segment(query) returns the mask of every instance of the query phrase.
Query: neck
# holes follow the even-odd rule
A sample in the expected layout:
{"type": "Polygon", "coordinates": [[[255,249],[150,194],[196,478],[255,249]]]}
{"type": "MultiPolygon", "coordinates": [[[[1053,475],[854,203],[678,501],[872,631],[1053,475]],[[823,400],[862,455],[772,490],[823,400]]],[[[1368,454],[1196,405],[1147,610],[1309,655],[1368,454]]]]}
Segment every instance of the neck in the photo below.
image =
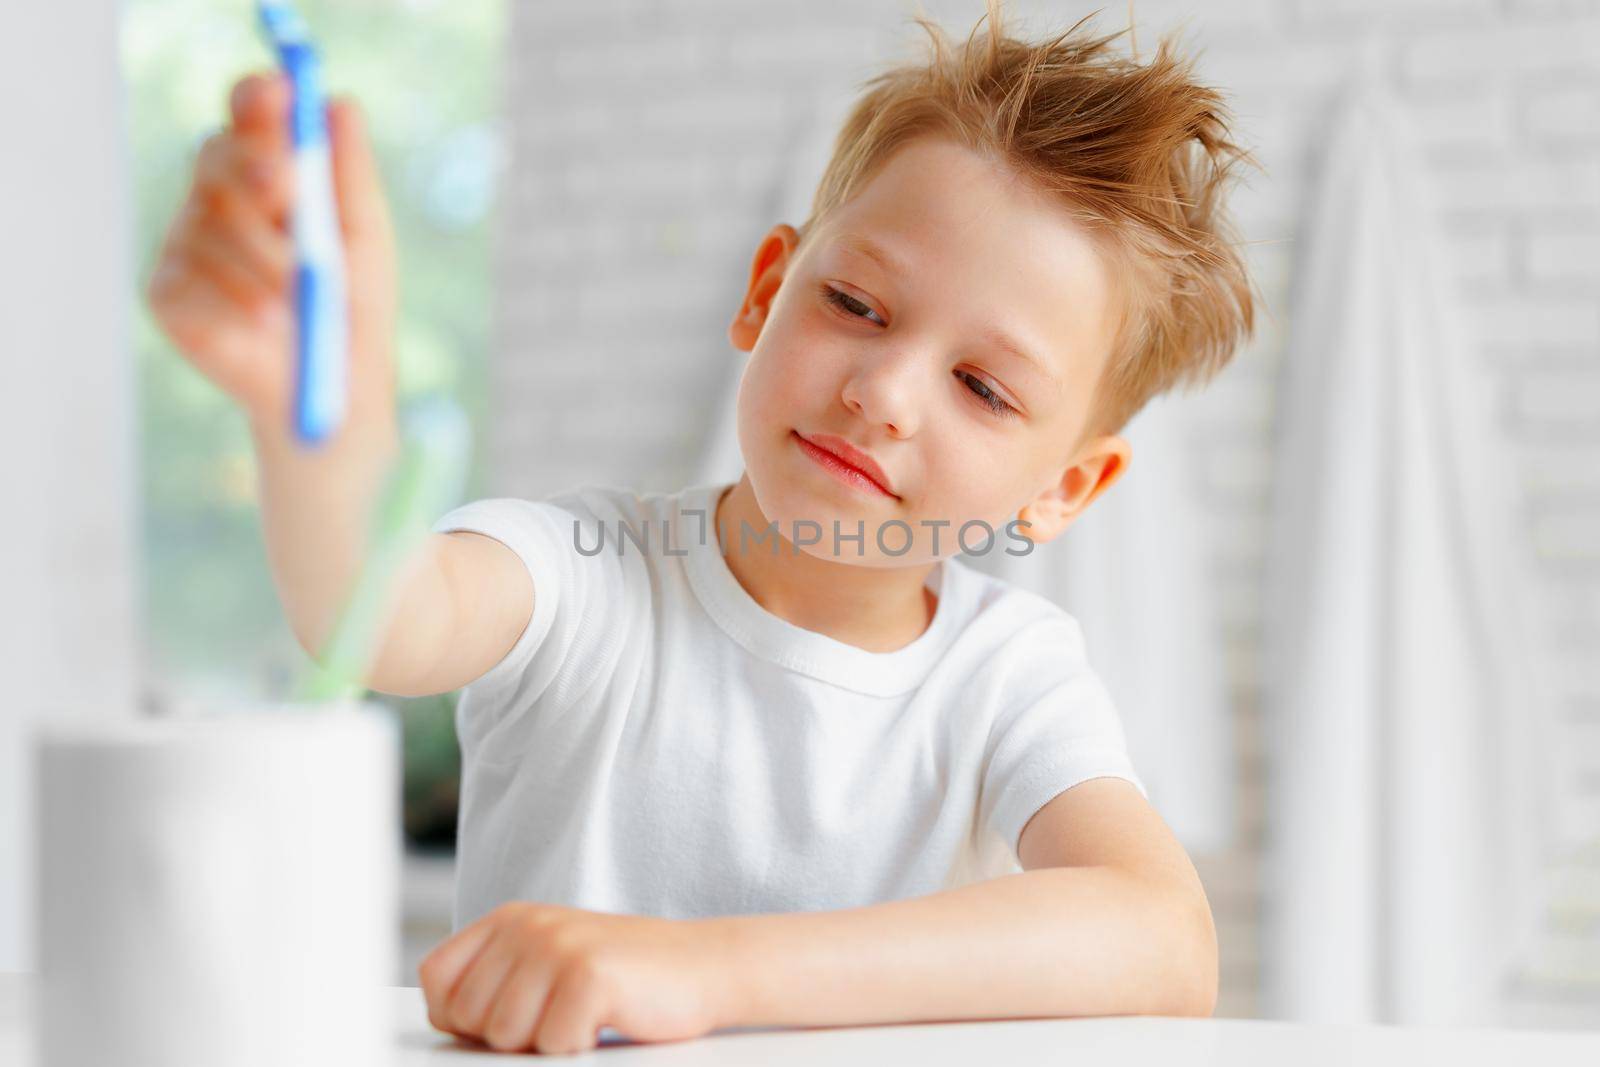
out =
{"type": "Polygon", "coordinates": [[[775,554],[768,543],[739,552],[741,522],[754,531],[764,530],[770,522],[760,511],[746,471],[737,483],[721,493],[713,510],[713,528],[730,573],[761,608],[795,625],[871,652],[891,652],[911,644],[929,627],[937,606],[937,597],[923,585],[936,564],[893,567],[875,567],[830,560],[799,551],[779,532],[775,554]]]}

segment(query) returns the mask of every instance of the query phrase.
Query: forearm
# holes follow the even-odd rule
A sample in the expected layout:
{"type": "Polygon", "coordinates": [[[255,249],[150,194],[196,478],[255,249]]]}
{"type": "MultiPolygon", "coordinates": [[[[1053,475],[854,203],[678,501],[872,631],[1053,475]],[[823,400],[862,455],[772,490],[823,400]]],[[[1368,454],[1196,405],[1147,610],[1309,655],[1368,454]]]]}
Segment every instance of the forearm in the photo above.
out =
{"type": "Polygon", "coordinates": [[[729,1026],[847,1025],[938,1020],[1131,1014],[1209,1014],[1215,1001],[1217,968],[1215,937],[1206,901],[1148,883],[1108,867],[1053,867],[1009,875],[921,897],[844,910],[726,917],[710,920],[722,932],[729,956],[729,1026]]]}
{"type": "Polygon", "coordinates": [[[398,435],[391,417],[352,421],[322,446],[308,448],[295,441],[287,427],[267,427],[253,421],[251,428],[258,465],[263,531],[275,585],[293,631],[309,654],[321,653],[364,563],[374,508],[388,472],[398,453],[398,435]]]}

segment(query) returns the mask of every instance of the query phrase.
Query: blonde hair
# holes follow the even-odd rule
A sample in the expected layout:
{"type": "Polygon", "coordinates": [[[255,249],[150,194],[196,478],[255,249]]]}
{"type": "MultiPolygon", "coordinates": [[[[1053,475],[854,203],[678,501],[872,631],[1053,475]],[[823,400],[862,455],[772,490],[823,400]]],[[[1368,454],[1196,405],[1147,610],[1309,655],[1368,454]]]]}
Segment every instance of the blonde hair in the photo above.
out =
{"type": "Polygon", "coordinates": [[[1106,49],[1127,30],[1096,38],[1078,32],[1090,15],[1053,39],[1032,44],[1006,36],[999,0],[988,0],[988,9],[963,46],[953,48],[937,25],[917,14],[933,45],[926,61],[900,65],[868,79],[835,140],[833,154],[815,193],[810,217],[798,230],[802,244],[821,218],[859,192],[895,150],[917,136],[942,135],[1001,162],[1061,198],[1120,276],[1114,340],[1083,437],[1118,432],[1149,399],[1179,384],[1204,384],[1223,368],[1254,327],[1253,288],[1221,200],[1236,163],[1256,160],[1229,140],[1231,119],[1218,92],[1192,81],[1192,61],[1175,58],[1169,39],[1160,40],[1153,58],[1144,65],[1106,49]]]}

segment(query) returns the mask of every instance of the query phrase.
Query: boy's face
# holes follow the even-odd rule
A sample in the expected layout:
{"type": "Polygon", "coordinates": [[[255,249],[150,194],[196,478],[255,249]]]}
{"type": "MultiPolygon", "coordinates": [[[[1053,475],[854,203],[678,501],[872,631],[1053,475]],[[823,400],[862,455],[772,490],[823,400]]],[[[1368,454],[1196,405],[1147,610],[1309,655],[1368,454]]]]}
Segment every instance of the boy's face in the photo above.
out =
{"type": "MultiPolygon", "coordinates": [[[[803,519],[820,524],[824,539],[806,550],[822,557],[892,566],[934,561],[957,552],[956,534],[964,522],[981,518],[996,532],[990,551],[1020,548],[1004,527],[1018,517],[1033,524],[1017,532],[1041,543],[1054,537],[1126,468],[1130,450],[1119,436],[1099,437],[1069,451],[1087,425],[1093,394],[1112,342],[1114,282],[1089,236],[1058,203],[1010,171],[945,138],[923,137],[901,146],[857,195],[820,221],[802,250],[792,227],[780,223],[765,237],[755,258],[749,289],[729,332],[734,345],[751,353],[738,394],[738,435],[748,475],[762,513],[787,537],[803,519]],[[890,493],[841,482],[803,441],[823,434],[843,439],[876,460],[890,493]],[[912,549],[895,557],[878,550],[877,529],[894,518],[911,527],[912,549]],[[834,521],[843,534],[866,530],[862,557],[852,541],[833,554],[834,521]],[[943,520],[936,552],[929,523],[943,520]],[[874,245],[898,263],[892,266],[870,253],[874,245]],[[1028,355],[1008,350],[1001,333],[1028,355]]],[[[907,542],[906,529],[888,528],[882,540],[891,552],[907,542]]],[[[987,534],[975,525],[964,538],[968,550],[982,552],[987,534]]]]}

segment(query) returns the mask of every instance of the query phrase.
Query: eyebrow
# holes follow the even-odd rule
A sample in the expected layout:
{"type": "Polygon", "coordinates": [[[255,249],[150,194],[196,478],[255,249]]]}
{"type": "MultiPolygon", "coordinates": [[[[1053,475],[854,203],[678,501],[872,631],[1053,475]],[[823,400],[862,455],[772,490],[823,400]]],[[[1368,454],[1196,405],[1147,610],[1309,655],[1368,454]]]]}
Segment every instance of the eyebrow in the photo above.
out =
{"type": "MultiPolygon", "coordinates": [[[[862,234],[846,232],[837,238],[837,245],[873,260],[890,273],[905,276],[911,273],[905,261],[891,250],[862,234]]],[[[1045,361],[1034,354],[997,326],[988,326],[981,335],[984,341],[1029,364],[1060,392],[1062,384],[1045,361]]]]}
{"type": "Polygon", "coordinates": [[[844,233],[837,238],[837,245],[872,259],[885,269],[894,274],[907,275],[911,273],[905,261],[893,252],[864,235],[852,233],[844,233]]]}
{"type": "Polygon", "coordinates": [[[1039,374],[1059,391],[1061,387],[1060,381],[1044,361],[1022,346],[1014,339],[996,327],[991,327],[983,333],[983,338],[994,346],[1006,351],[1022,361],[1032,365],[1039,374]]]}

